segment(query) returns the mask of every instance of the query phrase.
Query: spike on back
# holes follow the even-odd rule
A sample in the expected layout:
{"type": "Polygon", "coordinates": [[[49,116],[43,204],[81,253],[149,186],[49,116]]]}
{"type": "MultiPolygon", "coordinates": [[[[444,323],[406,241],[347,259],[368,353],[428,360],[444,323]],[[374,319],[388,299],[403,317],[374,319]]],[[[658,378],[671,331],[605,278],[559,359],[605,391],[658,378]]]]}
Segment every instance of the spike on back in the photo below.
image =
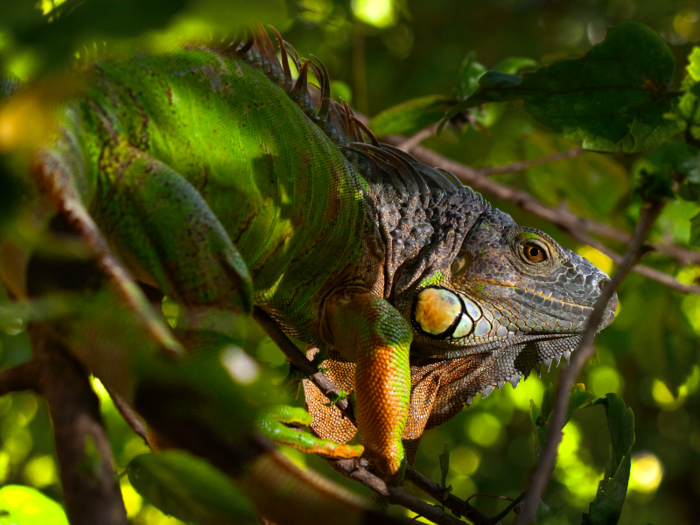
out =
{"type": "Polygon", "coordinates": [[[271,27],[279,47],[279,59],[273,43],[264,27],[257,24],[243,43],[238,39],[227,47],[251,66],[262,72],[285,92],[302,110],[343,152],[348,159],[368,181],[389,183],[400,193],[425,195],[436,189],[451,194],[462,194],[490,208],[480,195],[462,184],[454,174],[438,168],[434,169],[421,163],[409,154],[378,141],[366,124],[356,117],[347,102],[338,103],[330,98],[330,78],[324,64],[312,54],[310,59],[302,59],[292,45],[286,42],[275,28],[271,27]],[[320,106],[318,110],[311,93],[308,78],[309,67],[320,84],[320,106]],[[295,64],[298,73],[297,80],[293,83],[289,60],[295,64]]]}

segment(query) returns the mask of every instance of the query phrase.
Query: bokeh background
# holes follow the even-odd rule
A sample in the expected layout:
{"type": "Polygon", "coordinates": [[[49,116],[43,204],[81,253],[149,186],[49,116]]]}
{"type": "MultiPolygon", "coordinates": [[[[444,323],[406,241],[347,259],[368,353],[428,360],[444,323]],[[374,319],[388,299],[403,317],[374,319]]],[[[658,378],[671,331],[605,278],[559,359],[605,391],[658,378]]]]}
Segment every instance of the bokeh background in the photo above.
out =
{"type": "MultiPolygon", "coordinates": [[[[78,67],[98,55],[125,52],[135,47],[167,48],[182,40],[211,40],[230,33],[240,24],[258,18],[275,25],[303,56],[314,54],[325,63],[333,80],[333,94],[347,100],[358,110],[371,116],[400,102],[430,94],[451,94],[463,60],[472,51],[487,68],[508,56],[530,57],[542,64],[580,55],[604,38],[606,28],[626,19],[646,23],[662,35],[677,57],[676,85],[680,82],[688,54],[700,39],[700,2],[644,0],[434,0],[430,2],[391,0],[302,0],[296,3],[262,0],[256,6],[220,0],[134,1],[86,0],[86,13],[47,27],[41,17],[58,16],[62,2],[40,1],[0,6],[0,69],[25,81],[63,68],[78,67]]],[[[619,289],[620,307],[616,321],[597,338],[597,355],[586,367],[579,380],[596,395],[617,392],[635,412],[636,434],[629,492],[620,523],[699,524],[700,510],[695,502],[700,489],[700,370],[697,351],[700,340],[700,296],[685,296],[633,273],[619,289]]],[[[510,385],[475,403],[452,421],[425,434],[415,466],[436,481],[440,478],[438,457],[446,443],[452,452],[448,482],[462,499],[476,493],[515,498],[526,487],[535,459],[535,439],[529,413],[531,401],[540,404],[545,387],[556,380],[557,371],[543,369],[541,378],[534,374],[514,390],[510,385]]],[[[632,231],[640,205],[631,190],[644,155],[628,157],[587,153],[576,158],[538,166],[516,174],[496,176],[497,181],[526,190],[550,206],[564,206],[580,215],[632,231]]],[[[34,487],[60,502],[62,495],[53,454],[50,420],[43,399],[28,392],[0,397],[0,484],[22,484],[34,487]]],[[[514,103],[488,128],[448,129],[439,139],[431,138],[423,144],[470,166],[494,166],[544,156],[576,146],[539,125],[514,103]]],[[[545,503],[562,508],[560,522],[578,523],[593,499],[609,453],[610,440],[603,407],[580,409],[567,427],[545,503]]],[[[121,419],[99,383],[95,381],[114,452],[117,473],[146,447],[121,419]]],[[[689,245],[689,219],[700,211],[694,202],[669,202],[653,231],[653,239],[689,245]]],[[[0,368],[27,361],[30,351],[23,321],[0,312],[0,368]]],[[[496,206],[512,214],[518,223],[543,229],[561,243],[581,253],[607,272],[616,271],[609,259],[591,248],[580,246],[546,222],[486,195],[496,206]]],[[[128,512],[135,525],[174,525],[181,522],[164,515],[137,495],[124,476],[121,483],[128,512]]],[[[247,351],[276,372],[280,383],[288,371],[283,356],[260,331],[249,326],[247,351]]],[[[700,279],[700,269],[652,253],[644,262],[689,284],[700,279]]],[[[287,451],[296,463],[318,470],[361,493],[369,491],[338,477],[321,459],[287,451]]],[[[508,503],[502,500],[480,496],[470,502],[492,516],[508,503]]],[[[289,386],[279,386],[281,399],[288,399],[289,386]]],[[[619,252],[625,247],[604,241],[619,252]]],[[[164,303],[166,313],[172,315],[172,305],[164,303]]]]}

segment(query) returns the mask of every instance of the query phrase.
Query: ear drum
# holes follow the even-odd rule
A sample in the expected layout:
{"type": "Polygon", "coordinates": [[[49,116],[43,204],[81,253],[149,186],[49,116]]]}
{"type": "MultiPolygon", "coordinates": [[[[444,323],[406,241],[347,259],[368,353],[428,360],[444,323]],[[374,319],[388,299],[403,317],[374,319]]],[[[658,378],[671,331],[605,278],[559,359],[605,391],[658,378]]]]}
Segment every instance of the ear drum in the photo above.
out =
{"type": "Polygon", "coordinates": [[[413,318],[415,322],[422,331],[427,334],[436,337],[445,337],[449,335],[451,329],[456,324],[462,313],[462,305],[458,296],[454,293],[444,288],[429,287],[423,289],[418,293],[414,302],[413,313],[413,318]]]}

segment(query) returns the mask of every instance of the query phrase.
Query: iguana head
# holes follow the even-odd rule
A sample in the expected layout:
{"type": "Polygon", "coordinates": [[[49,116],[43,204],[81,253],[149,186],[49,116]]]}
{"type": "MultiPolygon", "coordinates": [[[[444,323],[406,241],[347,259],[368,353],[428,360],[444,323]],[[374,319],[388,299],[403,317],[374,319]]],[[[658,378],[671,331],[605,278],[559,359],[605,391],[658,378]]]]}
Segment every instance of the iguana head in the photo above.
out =
{"type": "MultiPolygon", "coordinates": [[[[583,257],[561,246],[545,233],[533,229],[518,226],[509,215],[495,209],[487,209],[476,218],[447,269],[427,278],[413,290],[410,317],[415,333],[415,340],[423,355],[464,356],[472,353],[493,352],[505,357],[509,348],[520,353],[526,346],[531,354],[528,358],[512,355],[512,367],[523,373],[529,372],[529,367],[566,356],[574,349],[603,287],[609,280],[608,276],[583,257]]],[[[613,320],[617,300],[615,296],[608,305],[602,328],[613,320]]]]}
{"type": "MultiPolygon", "coordinates": [[[[493,391],[488,387],[501,387],[507,380],[516,385],[520,377],[541,364],[568,358],[579,342],[592,308],[609,277],[586,259],[559,244],[543,232],[517,225],[509,215],[494,208],[447,172],[433,170],[393,148],[382,145],[382,152],[373,151],[371,158],[392,181],[371,184],[369,192],[379,213],[378,220],[386,245],[385,265],[390,299],[410,322],[414,332],[412,355],[425,358],[450,359],[473,357],[470,361],[473,377],[463,379],[471,394],[493,391]],[[380,165],[381,159],[393,157],[393,163],[380,165]],[[396,180],[403,182],[397,192],[396,180]]],[[[616,295],[607,306],[602,328],[612,321],[617,303],[616,295]]],[[[373,169],[374,180],[380,179],[373,169]]]]}

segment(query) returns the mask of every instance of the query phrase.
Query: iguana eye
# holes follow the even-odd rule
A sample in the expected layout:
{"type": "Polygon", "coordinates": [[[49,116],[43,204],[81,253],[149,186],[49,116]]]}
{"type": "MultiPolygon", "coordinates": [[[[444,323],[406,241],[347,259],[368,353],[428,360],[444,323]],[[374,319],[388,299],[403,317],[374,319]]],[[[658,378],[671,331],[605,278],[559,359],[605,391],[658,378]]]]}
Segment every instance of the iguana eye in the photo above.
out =
{"type": "Polygon", "coordinates": [[[533,242],[528,242],[521,245],[521,249],[523,256],[527,262],[534,263],[540,263],[546,261],[548,257],[547,253],[543,247],[533,242]]]}

